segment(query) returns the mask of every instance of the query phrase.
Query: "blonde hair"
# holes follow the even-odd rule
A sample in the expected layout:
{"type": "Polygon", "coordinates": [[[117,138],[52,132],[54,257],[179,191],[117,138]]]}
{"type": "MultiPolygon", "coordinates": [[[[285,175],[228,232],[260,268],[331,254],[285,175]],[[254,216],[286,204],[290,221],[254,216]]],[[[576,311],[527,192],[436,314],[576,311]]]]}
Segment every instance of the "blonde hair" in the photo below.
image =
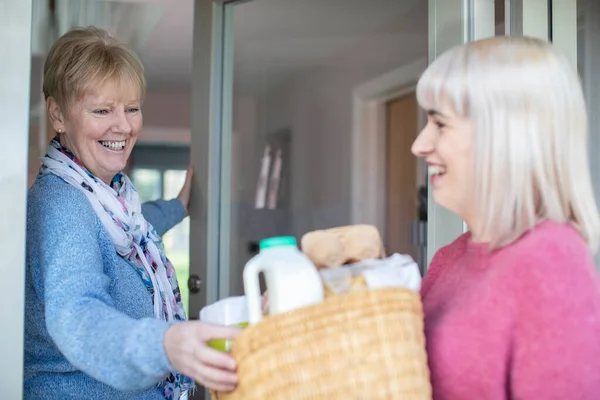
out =
{"type": "Polygon", "coordinates": [[[418,103],[426,110],[440,110],[442,104],[449,105],[457,115],[471,119],[474,129],[473,165],[476,209],[482,224],[482,233],[491,240],[490,244],[492,249],[509,244],[543,220],[573,224],[593,254],[597,250],[600,232],[600,218],[594,196],[589,172],[587,140],[588,130],[586,105],[578,77],[567,60],[546,41],[524,37],[496,37],[458,46],[443,54],[425,71],[418,83],[417,93],[418,103]]]}
{"type": "Polygon", "coordinates": [[[50,97],[54,98],[60,107],[66,110],[93,87],[110,79],[115,79],[125,83],[132,83],[138,87],[140,92],[140,102],[144,98],[146,87],[143,65],[135,53],[124,44],[119,42],[106,31],[95,27],[72,29],[59,38],[52,46],[45,61],[43,91],[46,99],[50,97]]]}

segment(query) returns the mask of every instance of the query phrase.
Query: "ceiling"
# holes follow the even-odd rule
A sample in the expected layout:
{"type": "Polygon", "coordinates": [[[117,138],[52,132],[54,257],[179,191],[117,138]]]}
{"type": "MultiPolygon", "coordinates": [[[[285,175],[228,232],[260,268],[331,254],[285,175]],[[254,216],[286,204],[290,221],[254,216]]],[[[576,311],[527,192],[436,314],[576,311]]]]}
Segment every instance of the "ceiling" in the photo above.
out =
{"type": "MultiPolygon", "coordinates": [[[[387,71],[427,54],[427,0],[251,0],[234,6],[234,36],[235,88],[255,84],[264,86],[266,78],[272,84],[285,80],[292,74],[305,72],[317,68],[338,67],[351,68],[375,67],[381,71],[387,71]]],[[[57,28],[52,27],[47,0],[34,0],[33,20],[34,24],[33,43],[34,60],[41,61],[50,44],[47,39],[74,26],[94,25],[114,31],[119,38],[131,44],[143,61],[150,89],[160,88],[189,90],[191,79],[194,0],[61,0],[56,2],[57,28]]],[[[32,97],[32,117],[36,118],[43,105],[37,92],[32,97]]]]}
{"type": "MultiPolygon", "coordinates": [[[[427,0],[255,0],[234,6],[234,53],[236,77],[236,84],[254,77],[268,69],[270,76],[283,76],[309,68],[335,66],[346,64],[354,66],[388,65],[396,67],[403,57],[410,61],[418,54],[427,54],[427,0]]],[[[143,47],[138,50],[146,68],[149,85],[189,85],[191,78],[193,15],[193,0],[165,0],[148,2],[148,6],[155,7],[158,2],[164,4],[162,15],[155,23],[144,41],[143,47]]]]}
{"type": "Polygon", "coordinates": [[[137,50],[145,66],[149,86],[156,85],[189,85],[191,78],[193,35],[193,0],[162,0],[170,5],[163,8],[162,15],[155,24],[153,29],[148,34],[143,47],[137,50]]]}

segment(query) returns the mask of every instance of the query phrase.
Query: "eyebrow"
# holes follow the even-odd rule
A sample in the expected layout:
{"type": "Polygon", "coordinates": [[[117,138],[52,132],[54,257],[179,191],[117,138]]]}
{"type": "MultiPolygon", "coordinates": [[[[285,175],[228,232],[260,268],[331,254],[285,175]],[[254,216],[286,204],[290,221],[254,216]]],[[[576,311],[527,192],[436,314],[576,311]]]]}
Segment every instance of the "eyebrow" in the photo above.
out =
{"type": "Polygon", "coordinates": [[[427,110],[427,114],[432,117],[436,117],[447,118],[449,117],[437,110],[429,109],[431,110],[427,110]]]}
{"type": "MultiPolygon", "coordinates": [[[[116,103],[115,102],[111,100],[103,101],[89,100],[88,102],[88,106],[91,107],[106,107],[104,106],[114,107],[116,103]]],[[[122,103],[126,106],[138,105],[141,104],[141,101],[136,99],[137,100],[132,100],[122,103]]]]}

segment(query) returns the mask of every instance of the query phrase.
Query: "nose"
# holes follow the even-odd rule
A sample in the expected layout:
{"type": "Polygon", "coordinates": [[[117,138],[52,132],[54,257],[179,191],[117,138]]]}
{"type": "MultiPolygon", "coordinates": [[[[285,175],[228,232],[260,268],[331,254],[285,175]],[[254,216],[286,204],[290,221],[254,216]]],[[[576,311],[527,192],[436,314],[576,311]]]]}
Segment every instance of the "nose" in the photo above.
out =
{"type": "Polygon", "coordinates": [[[127,135],[131,133],[132,129],[132,125],[128,119],[128,115],[123,109],[119,112],[115,112],[115,117],[113,127],[113,132],[121,134],[125,134],[127,135]]]}
{"type": "Polygon", "coordinates": [[[420,157],[425,157],[429,155],[434,152],[435,148],[435,140],[434,133],[430,126],[430,123],[428,123],[419,134],[413,143],[411,147],[411,151],[415,156],[420,157]]]}

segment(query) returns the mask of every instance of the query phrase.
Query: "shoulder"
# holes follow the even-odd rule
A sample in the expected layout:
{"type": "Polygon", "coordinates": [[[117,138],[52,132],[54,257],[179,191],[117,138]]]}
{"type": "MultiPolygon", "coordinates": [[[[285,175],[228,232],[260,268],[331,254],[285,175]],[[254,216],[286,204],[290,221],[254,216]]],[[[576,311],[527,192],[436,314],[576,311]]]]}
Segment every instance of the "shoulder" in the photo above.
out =
{"type": "Polygon", "coordinates": [[[432,260],[432,265],[435,261],[436,263],[443,262],[449,259],[455,259],[460,257],[464,254],[467,249],[469,242],[470,234],[471,233],[467,232],[462,234],[456,239],[451,243],[439,249],[434,256],[432,260]]]}
{"type": "Polygon", "coordinates": [[[428,290],[432,287],[438,277],[446,268],[455,264],[457,260],[465,255],[468,246],[470,234],[468,232],[461,235],[451,243],[439,249],[433,257],[426,274],[422,282],[421,294],[424,296],[428,290]]]}
{"type": "Polygon", "coordinates": [[[569,224],[564,224],[546,221],[541,223],[526,233],[514,243],[506,247],[503,252],[523,261],[526,262],[541,264],[539,268],[548,269],[552,266],[560,265],[566,262],[570,264],[579,263],[593,263],[592,256],[589,251],[585,242],[574,227],[569,224]]]}
{"type": "Polygon", "coordinates": [[[38,177],[28,192],[28,224],[40,224],[44,226],[65,223],[70,224],[69,229],[73,229],[77,227],[88,228],[94,229],[96,216],[94,211],[89,201],[83,192],[77,188],[67,183],[57,176],[51,174],[38,177]]]}
{"type": "Polygon", "coordinates": [[[28,192],[28,199],[31,204],[68,204],[82,203],[87,202],[87,199],[83,193],[77,188],[66,182],[58,176],[50,174],[38,176],[28,192]]]}
{"type": "Polygon", "coordinates": [[[515,287],[519,289],[523,295],[530,296],[537,294],[564,300],[563,295],[568,297],[578,293],[594,293],[600,296],[600,282],[593,258],[588,249],[586,244],[574,227],[570,225],[551,222],[543,222],[528,232],[515,242],[503,249],[501,259],[507,267],[508,274],[507,278],[512,280],[515,287]]]}

